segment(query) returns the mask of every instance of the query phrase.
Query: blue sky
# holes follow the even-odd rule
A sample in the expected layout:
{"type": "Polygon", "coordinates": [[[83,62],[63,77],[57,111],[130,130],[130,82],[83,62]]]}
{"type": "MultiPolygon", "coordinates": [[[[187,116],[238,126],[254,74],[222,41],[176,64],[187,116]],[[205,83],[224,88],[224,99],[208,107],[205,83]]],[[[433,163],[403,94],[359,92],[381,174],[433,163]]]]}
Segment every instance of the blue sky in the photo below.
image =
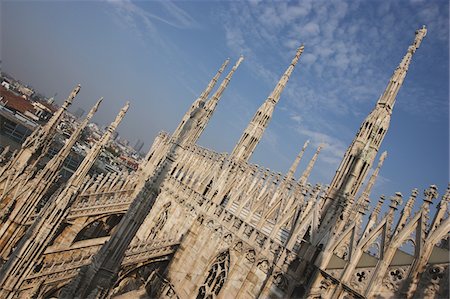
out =
{"type": "Polygon", "coordinates": [[[428,34],[414,57],[404,84],[398,96],[390,128],[381,148],[389,152],[373,195],[374,201],[381,192],[389,196],[400,190],[406,199],[415,186],[421,191],[433,183],[438,185],[441,195],[447,188],[449,163],[449,56],[448,1],[403,0],[399,1],[305,1],[296,2],[270,1],[232,2],[183,1],[178,2],[82,1],[61,2],[51,1],[1,1],[1,46],[2,70],[8,72],[49,96],[57,92],[60,102],[78,82],[83,87],[73,106],[87,109],[102,95],[105,99],[94,121],[104,125],[110,122],[126,100],[131,100],[131,107],[118,132],[133,143],[139,138],[144,139],[146,148],[161,129],[172,133],[182,116],[226,58],[231,57],[231,66],[242,53],[245,58],[226,91],[212,120],[200,140],[200,144],[220,152],[230,152],[256,110],[267,97],[295,54],[295,49],[303,42],[305,50],[283,94],[268,129],[250,161],[278,172],[286,172],[303,144],[309,138],[311,142],[297,173],[297,178],[320,143],[326,144],[312,173],[311,182],[329,183],[344,153],[365,117],[371,110],[414,37],[414,31],[424,24],[428,26],[428,34]]]}

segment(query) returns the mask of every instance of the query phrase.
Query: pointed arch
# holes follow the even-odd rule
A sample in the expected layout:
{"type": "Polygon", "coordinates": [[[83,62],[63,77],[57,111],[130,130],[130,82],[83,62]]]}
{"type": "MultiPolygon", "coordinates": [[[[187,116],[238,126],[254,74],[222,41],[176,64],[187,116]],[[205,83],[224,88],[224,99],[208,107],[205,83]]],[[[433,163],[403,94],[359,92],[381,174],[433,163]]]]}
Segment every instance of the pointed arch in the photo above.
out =
{"type": "Polygon", "coordinates": [[[204,282],[198,290],[197,299],[211,299],[216,298],[225,283],[229,272],[230,262],[230,254],[228,249],[223,251],[217,255],[211,264],[206,278],[204,282]]]}
{"type": "Polygon", "coordinates": [[[115,228],[121,220],[124,214],[110,214],[96,219],[83,227],[77,234],[74,239],[72,243],[85,240],[103,237],[110,236],[115,228]]]}

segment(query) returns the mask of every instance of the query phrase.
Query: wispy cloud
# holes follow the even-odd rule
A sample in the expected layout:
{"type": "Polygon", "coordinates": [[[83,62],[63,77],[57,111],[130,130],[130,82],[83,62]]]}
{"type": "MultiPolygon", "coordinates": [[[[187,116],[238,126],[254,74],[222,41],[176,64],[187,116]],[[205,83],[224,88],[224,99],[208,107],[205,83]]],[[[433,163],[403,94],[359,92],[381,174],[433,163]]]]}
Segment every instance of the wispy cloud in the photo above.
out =
{"type": "MultiPolygon", "coordinates": [[[[334,1],[332,9],[315,2],[306,1],[299,4],[260,2],[249,6],[242,3],[231,5],[231,14],[225,15],[226,29],[226,37],[228,46],[237,53],[247,54],[249,67],[253,70],[255,74],[272,84],[279,78],[281,72],[269,68],[265,62],[257,57],[262,57],[264,53],[255,53],[248,45],[268,45],[269,50],[286,60],[292,55],[301,42],[305,43],[305,50],[298,68],[307,68],[301,72],[315,73],[316,77],[327,82],[327,86],[318,93],[312,86],[289,84],[288,90],[293,91],[289,94],[306,95],[306,99],[298,96],[295,98],[288,96],[295,106],[297,101],[301,101],[302,108],[310,109],[319,105],[324,108],[328,108],[336,113],[347,113],[351,110],[337,102],[337,98],[349,95],[356,101],[368,100],[368,93],[372,95],[373,91],[367,92],[366,88],[355,89],[354,86],[363,86],[361,79],[376,73],[373,68],[362,63],[367,52],[367,48],[354,41],[359,34],[357,22],[351,26],[347,24],[340,26],[341,21],[345,18],[351,6],[344,1],[334,1]],[[353,77],[345,83],[340,76],[344,73],[350,73],[353,77]]],[[[372,34],[379,34],[375,30],[372,34]]]]}
{"type": "Polygon", "coordinates": [[[151,15],[152,17],[156,17],[160,20],[174,27],[179,28],[195,28],[200,27],[197,21],[190,15],[186,11],[182,9],[171,1],[162,1],[161,3],[165,8],[167,13],[168,13],[172,20],[162,19],[152,14],[151,15]]]}
{"type": "MultiPolygon", "coordinates": [[[[295,88],[295,93],[313,94],[313,99],[309,101],[302,100],[302,105],[327,107],[334,113],[349,113],[353,110],[338,103],[331,98],[346,98],[346,105],[351,106],[355,103],[374,102],[374,97],[380,94],[390,74],[388,70],[393,70],[395,66],[380,67],[371,55],[378,53],[388,52],[395,44],[398,48],[398,38],[406,36],[408,25],[401,28],[396,23],[396,16],[390,11],[401,5],[383,1],[373,8],[376,13],[369,18],[379,19],[378,26],[373,26],[367,15],[359,14],[360,5],[358,1],[337,0],[329,2],[317,1],[303,1],[297,4],[275,2],[231,3],[230,13],[224,14],[227,45],[235,52],[247,54],[248,64],[257,75],[271,83],[277,79],[280,73],[272,69],[260,57],[265,53],[253,52],[257,45],[262,45],[286,60],[295,50],[301,42],[305,42],[305,51],[301,59],[299,68],[305,68],[309,76],[314,75],[316,79],[326,82],[321,90],[308,90],[309,86],[293,86],[289,85],[289,89],[295,88]],[[367,84],[369,78],[371,84],[367,84]]],[[[440,16],[438,7],[434,4],[420,3],[416,1],[414,5],[424,6],[418,12],[431,28],[448,35],[448,27],[445,16],[440,16]]],[[[408,36],[412,42],[412,32],[408,36]]],[[[402,60],[400,55],[396,61],[402,60]]]]}
{"type": "Polygon", "coordinates": [[[320,159],[325,162],[334,166],[338,165],[346,149],[346,145],[339,139],[319,131],[308,129],[303,126],[299,126],[297,129],[298,133],[304,136],[311,141],[311,145],[315,147],[320,146],[318,145],[323,144],[324,146],[320,159]]]}
{"type": "Polygon", "coordinates": [[[146,25],[150,25],[153,31],[155,27],[153,26],[152,21],[159,21],[175,28],[184,29],[197,27],[200,25],[189,14],[171,1],[164,1],[159,3],[164,10],[165,14],[154,14],[131,1],[132,0],[107,0],[107,2],[114,6],[119,10],[126,13],[125,17],[128,19],[131,17],[136,17],[141,19],[146,25]]]}
{"type": "MultiPolygon", "coordinates": [[[[172,57],[178,59],[185,55],[181,46],[176,43],[172,38],[165,33],[165,27],[170,27],[179,30],[202,30],[201,26],[190,14],[175,3],[170,1],[137,2],[129,0],[106,0],[112,8],[117,23],[137,36],[143,44],[151,44],[150,50],[155,51],[155,44],[159,46],[159,50],[156,51],[164,51],[166,57],[172,57]]],[[[202,92],[192,87],[199,84],[201,80],[183,72],[176,72],[173,75],[181,85],[191,94],[193,98],[199,95],[202,92]]],[[[185,58],[186,65],[197,66],[197,64],[185,58]]],[[[201,70],[205,76],[213,75],[203,69],[201,70]]]]}
{"type": "MultiPolygon", "coordinates": [[[[280,104],[281,108],[288,112],[290,118],[289,129],[295,130],[301,139],[311,139],[313,145],[317,147],[321,142],[327,144],[320,156],[319,160],[326,165],[327,171],[338,166],[347,147],[357,128],[349,129],[342,124],[342,118],[352,118],[363,119],[384,89],[392,73],[406,51],[409,42],[413,40],[413,31],[423,24],[416,24],[410,17],[411,11],[403,3],[336,0],[332,1],[314,1],[306,0],[298,3],[270,1],[230,2],[227,13],[222,14],[227,45],[234,53],[246,55],[246,65],[255,75],[273,87],[283,71],[279,66],[281,61],[288,62],[294,54],[296,49],[301,43],[305,43],[305,50],[293,76],[301,80],[292,78],[283,94],[280,104]],[[398,47],[401,38],[404,49],[398,47]],[[398,53],[398,57],[391,57],[392,53],[398,53]],[[387,64],[380,63],[388,60],[387,64]],[[402,22],[397,21],[400,16],[402,22]]],[[[425,101],[419,99],[428,92],[418,87],[412,89],[409,85],[408,95],[410,102],[403,106],[403,110],[416,116],[432,119],[434,113],[444,113],[436,107],[442,107],[443,99],[437,95],[425,101]]],[[[420,19],[439,35],[448,40],[448,19],[438,11],[436,4],[415,0],[411,0],[411,5],[420,6],[420,19]]],[[[263,137],[272,139],[271,135],[263,137]]]]}
{"type": "Polygon", "coordinates": [[[159,30],[160,27],[158,23],[162,23],[171,27],[179,29],[191,29],[200,27],[198,23],[189,14],[174,3],[170,1],[155,2],[151,2],[152,5],[159,6],[160,12],[158,13],[153,13],[132,1],[130,0],[106,0],[113,8],[117,18],[117,21],[130,29],[144,40],[151,37],[153,41],[157,41],[161,46],[169,47],[168,42],[163,36],[159,30]]]}

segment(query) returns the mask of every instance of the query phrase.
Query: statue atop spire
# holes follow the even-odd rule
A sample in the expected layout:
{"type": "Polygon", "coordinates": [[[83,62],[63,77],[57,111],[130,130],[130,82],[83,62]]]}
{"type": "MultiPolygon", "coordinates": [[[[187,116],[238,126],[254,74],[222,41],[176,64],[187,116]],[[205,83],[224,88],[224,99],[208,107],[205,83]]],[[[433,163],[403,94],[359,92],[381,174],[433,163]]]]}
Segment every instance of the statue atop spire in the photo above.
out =
{"type": "Polygon", "coordinates": [[[282,92],[284,89],[294,69],[299,60],[300,57],[304,50],[304,45],[302,44],[297,50],[295,57],[292,59],[291,63],[285,72],[282,76],[275,88],[269,96],[268,100],[270,100],[274,102],[274,104],[278,103],[279,100],[282,92]]]}
{"type": "Polygon", "coordinates": [[[123,108],[119,112],[115,119],[108,127],[105,132],[100,139],[94,145],[87,154],[76,171],[71,177],[68,182],[68,185],[76,186],[77,187],[81,185],[85,177],[100,153],[103,148],[109,141],[112,135],[120,123],[123,119],[129,108],[130,103],[127,101],[123,108]]]}
{"type": "Polygon", "coordinates": [[[208,110],[214,110],[224,91],[228,85],[234,73],[240,65],[244,59],[244,55],[241,55],[232,69],[228,74],[212,97],[211,98],[207,103],[205,108],[208,110]]]}
{"type": "MultiPolygon", "coordinates": [[[[378,101],[373,111],[367,117],[362,124],[355,139],[349,147],[330,185],[330,187],[325,205],[327,207],[333,199],[338,197],[338,193],[349,194],[349,198],[353,198],[359,190],[368,172],[374,161],[376,155],[386,134],[389,127],[392,110],[396,96],[405,78],[412,57],[426,33],[426,28],[417,30],[415,39],[392,76],[383,94],[378,101]]],[[[328,210],[326,208],[322,211],[328,210]]]]}
{"type": "Polygon", "coordinates": [[[185,144],[194,144],[200,137],[206,127],[214,112],[223,93],[227,87],[234,73],[245,58],[241,55],[231,70],[213,95],[206,103],[202,109],[202,113],[199,113],[197,122],[194,121],[194,126],[188,134],[186,138],[183,142],[185,144]]]}
{"type": "Polygon", "coordinates": [[[57,175],[56,171],[61,167],[64,161],[68,156],[72,148],[76,142],[79,138],[83,130],[87,125],[90,121],[96,112],[97,112],[98,108],[103,100],[102,96],[91,109],[88,114],[83,121],[79,124],[75,130],[67,140],[61,149],[46,165],[40,175],[41,179],[47,181],[47,180],[54,181],[48,177],[57,175]]]}
{"type": "Polygon", "coordinates": [[[231,154],[231,158],[236,161],[242,161],[246,162],[250,157],[261,139],[263,134],[269,123],[273,113],[275,105],[277,104],[284,89],[304,49],[302,44],[297,50],[295,57],[292,59],[291,63],[281,78],[272,92],[253,117],[253,118],[241,137],[231,154]]]}
{"type": "Polygon", "coordinates": [[[230,59],[226,59],[218,71],[208,84],[206,88],[199,97],[193,103],[187,112],[186,112],[177,128],[175,130],[172,136],[172,139],[178,141],[182,136],[186,130],[186,126],[188,121],[201,109],[202,109],[208,96],[216,84],[219,78],[228,64],[230,59]]]}
{"type": "Polygon", "coordinates": [[[0,285],[2,285],[0,292],[1,298],[10,296],[15,290],[14,286],[20,285],[33,268],[31,265],[35,262],[35,258],[40,256],[51,241],[51,237],[55,227],[58,227],[64,219],[68,215],[70,206],[81,188],[86,179],[88,172],[96,160],[103,148],[110,139],[114,131],[120,123],[125,115],[129,107],[129,102],[124,106],[120,111],[101,138],[92,147],[60,193],[45,206],[33,224],[27,231],[27,242],[19,242],[13,251],[7,264],[4,265],[0,274],[0,285]],[[17,258],[18,256],[23,257],[23,259],[17,258]],[[20,277],[20,279],[15,278],[20,277]]]}
{"type": "Polygon", "coordinates": [[[308,139],[304,144],[301,151],[300,152],[297,156],[294,162],[290,168],[286,176],[286,180],[288,181],[292,179],[293,178],[299,164],[310,141],[308,139]]]}
{"type": "Polygon", "coordinates": [[[73,147],[79,138],[83,130],[89,122],[97,110],[103,98],[100,98],[90,111],[84,120],[77,126],[75,130],[67,140],[57,154],[54,155],[41,171],[31,180],[28,179],[27,182],[22,189],[26,189],[26,192],[22,193],[14,198],[14,207],[10,214],[0,228],[0,253],[3,258],[7,257],[15,243],[22,237],[25,232],[26,227],[18,224],[26,222],[27,219],[46,202],[45,196],[52,186],[58,180],[63,163],[69,155],[73,147]]]}
{"type": "Polygon", "coordinates": [[[15,156],[9,165],[2,170],[2,175],[8,172],[12,171],[16,177],[20,175],[30,161],[38,159],[38,157],[42,157],[46,152],[56,131],[57,126],[61,120],[63,114],[71,104],[73,100],[80,90],[80,84],[78,84],[72,91],[61,107],[57,110],[46,124],[38,128],[29,136],[27,138],[22,145],[20,150],[15,156]]]}
{"type": "Polygon", "coordinates": [[[45,138],[49,137],[49,135],[55,131],[57,125],[61,119],[62,115],[72,103],[74,98],[80,92],[81,87],[79,83],[71,92],[67,99],[66,99],[61,107],[57,110],[46,124],[39,129],[34,132],[24,143],[22,147],[29,147],[35,144],[43,142],[45,138]]]}
{"type": "Polygon", "coordinates": [[[302,186],[305,185],[311,173],[317,159],[320,152],[324,146],[323,144],[320,144],[317,149],[315,153],[312,158],[308,164],[307,168],[305,170],[299,180],[299,184],[302,186]]]}
{"type": "Polygon", "coordinates": [[[391,113],[395,103],[396,97],[403,82],[405,78],[410,64],[413,56],[416,51],[419,47],[423,39],[427,35],[427,30],[425,26],[420,29],[416,30],[414,42],[409,46],[407,52],[392,76],[386,89],[377,102],[377,106],[385,107],[391,113]]]}
{"type": "Polygon", "coordinates": [[[222,65],[216,74],[209,83],[205,90],[202,93],[199,98],[203,100],[203,101],[207,101],[206,100],[214,87],[216,84],[219,78],[228,64],[230,60],[231,59],[227,58],[222,65]]]}

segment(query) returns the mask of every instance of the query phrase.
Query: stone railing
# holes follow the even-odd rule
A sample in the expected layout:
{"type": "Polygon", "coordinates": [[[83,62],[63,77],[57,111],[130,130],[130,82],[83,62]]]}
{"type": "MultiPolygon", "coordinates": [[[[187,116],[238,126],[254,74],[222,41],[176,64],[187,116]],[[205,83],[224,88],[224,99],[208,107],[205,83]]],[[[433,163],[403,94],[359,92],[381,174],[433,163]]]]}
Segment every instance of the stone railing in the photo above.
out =
{"type": "MultiPolygon", "coordinates": [[[[35,287],[43,278],[46,284],[69,279],[73,277],[78,273],[78,269],[85,265],[90,264],[92,258],[100,249],[104,242],[95,242],[96,244],[87,247],[71,249],[51,254],[48,254],[47,261],[41,265],[35,267],[36,271],[27,278],[20,289],[29,289],[35,287]]],[[[126,252],[121,266],[128,266],[161,258],[168,257],[175,252],[180,242],[171,238],[164,240],[150,240],[130,245],[126,252]]]]}
{"type": "Polygon", "coordinates": [[[128,190],[124,190],[112,192],[108,192],[96,194],[91,194],[88,196],[77,199],[71,208],[67,219],[71,219],[83,216],[91,216],[108,213],[117,212],[124,212],[127,210],[133,199],[131,195],[135,191],[130,189],[128,190]]]}
{"type": "Polygon", "coordinates": [[[125,253],[125,257],[122,263],[123,266],[128,265],[149,261],[153,259],[158,258],[169,255],[175,252],[179,245],[179,241],[174,239],[169,239],[165,240],[149,240],[145,242],[135,244],[130,246],[125,253]]]}

